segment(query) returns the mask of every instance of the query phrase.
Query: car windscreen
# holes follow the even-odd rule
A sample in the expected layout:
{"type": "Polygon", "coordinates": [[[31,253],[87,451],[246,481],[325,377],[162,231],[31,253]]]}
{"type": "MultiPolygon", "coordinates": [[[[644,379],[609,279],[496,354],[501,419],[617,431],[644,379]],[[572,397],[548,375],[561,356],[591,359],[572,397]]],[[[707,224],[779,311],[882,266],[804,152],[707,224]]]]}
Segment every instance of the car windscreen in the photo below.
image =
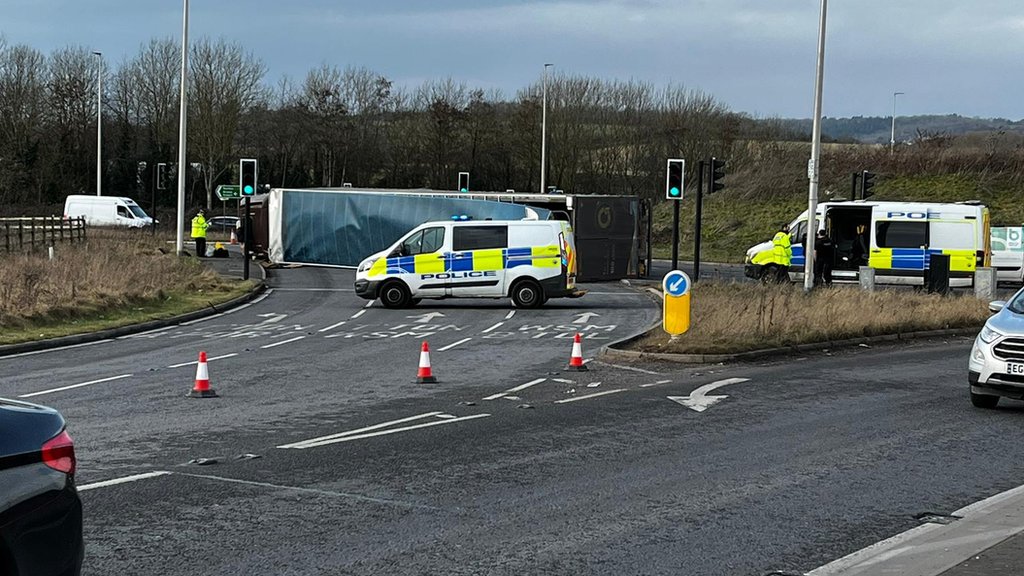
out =
{"type": "Polygon", "coordinates": [[[149,217],[146,214],[138,205],[133,204],[128,206],[131,211],[136,217],[141,218],[145,218],[149,217]]]}
{"type": "Polygon", "coordinates": [[[1011,312],[1018,314],[1024,314],[1024,288],[1016,294],[1013,297],[1009,302],[1006,307],[1010,309],[1011,312]]]}

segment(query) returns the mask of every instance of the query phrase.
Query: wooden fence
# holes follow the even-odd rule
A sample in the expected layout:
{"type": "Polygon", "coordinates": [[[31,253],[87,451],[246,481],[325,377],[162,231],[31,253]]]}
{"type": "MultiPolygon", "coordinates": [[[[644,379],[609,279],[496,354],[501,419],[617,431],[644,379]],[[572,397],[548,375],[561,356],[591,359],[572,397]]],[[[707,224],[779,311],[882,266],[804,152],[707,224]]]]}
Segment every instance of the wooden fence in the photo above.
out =
{"type": "Polygon", "coordinates": [[[86,238],[86,225],[83,217],[66,219],[55,216],[42,217],[0,218],[0,247],[6,252],[23,251],[53,245],[59,242],[83,242],[86,238]]]}

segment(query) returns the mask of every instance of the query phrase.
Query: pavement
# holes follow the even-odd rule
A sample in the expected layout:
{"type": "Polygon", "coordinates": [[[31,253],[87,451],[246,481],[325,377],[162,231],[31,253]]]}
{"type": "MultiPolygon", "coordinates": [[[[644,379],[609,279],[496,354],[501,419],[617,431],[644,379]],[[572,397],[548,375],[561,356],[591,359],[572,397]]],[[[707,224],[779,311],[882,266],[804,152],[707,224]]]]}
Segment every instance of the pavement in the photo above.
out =
{"type": "MultiPolygon", "coordinates": [[[[1024,403],[1004,401],[997,410],[974,410],[967,399],[965,359],[972,339],[962,337],[808,353],[803,356],[693,367],[656,363],[612,363],[593,358],[595,347],[626,337],[660,317],[653,299],[619,283],[589,285],[589,295],[533,311],[513,310],[506,300],[426,302],[410,310],[388,311],[354,297],[351,271],[307,267],[269,271],[265,299],[200,321],[75,348],[0,358],[0,395],[49,404],[64,412],[79,455],[78,481],[85,507],[88,574],[452,574],[879,575],[964,576],[1019,574],[1024,563],[1024,460],[1019,436],[1024,403]],[[187,399],[199,347],[209,352],[211,382],[221,399],[187,399]],[[419,342],[430,339],[436,385],[414,384],[419,342]],[[565,371],[573,332],[583,332],[588,372],[565,371]]],[[[241,273],[240,258],[205,261],[228,274],[241,273]]]]}

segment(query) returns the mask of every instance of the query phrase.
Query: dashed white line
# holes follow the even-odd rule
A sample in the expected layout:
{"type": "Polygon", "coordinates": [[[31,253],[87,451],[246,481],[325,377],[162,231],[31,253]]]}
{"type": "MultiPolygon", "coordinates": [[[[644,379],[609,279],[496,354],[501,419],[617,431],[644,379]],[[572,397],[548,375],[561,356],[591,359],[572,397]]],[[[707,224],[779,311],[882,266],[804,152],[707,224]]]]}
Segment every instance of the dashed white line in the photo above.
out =
{"type": "Polygon", "coordinates": [[[446,351],[462,344],[471,340],[471,336],[463,339],[438,349],[439,353],[440,352],[446,351]]]}
{"type": "Polygon", "coordinates": [[[126,378],[133,376],[131,373],[82,383],[63,387],[36,392],[19,396],[19,398],[28,398],[47,394],[69,390],[96,384],[113,381],[126,378]]]}
{"type": "Polygon", "coordinates": [[[307,444],[313,444],[325,441],[388,427],[393,425],[441,415],[443,413],[435,411],[378,424],[354,430],[343,432],[321,437],[309,439],[290,444],[277,446],[277,448],[285,449],[292,448],[302,448],[307,444]]]}
{"type": "Polygon", "coordinates": [[[504,324],[503,320],[502,322],[497,323],[490,327],[482,331],[481,333],[488,333],[496,329],[504,324]]]}
{"type": "Polygon", "coordinates": [[[356,435],[349,435],[333,439],[321,441],[313,443],[309,442],[296,446],[291,446],[300,449],[319,447],[331,444],[392,434],[411,430],[448,424],[491,416],[490,414],[478,414],[474,415],[449,419],[445,419],[419,424],[356,435]]]}
{"type": "Polygon", "coordinates": [[[365,308],[361,310],[360,310],[350,317],[350,319],[356,319],[365,314],[366,310],[365,308]]]}
{"type": "MultiPolygon", "coordinates": [[[[237,356],[238,352],[210,358],[207,359],[208,363],[217,360],[224,359],[237,356]]],[[[172,369],[192,365],[197,365],[199,360],[195,361],[177,364],[166,367],[172,369]]]]}
{"type": "Polygon", "coordinates": [[[509,320],[510,319],[515,315],[516,311],[517,310],[512,310],[506,315],[505,320],[509,320]]]}
{"type": "Polygon", "coordinates": [[[374,303],[374,300],[371,300],[367,302],[367,304],[363,307],[367,309],[368,309],[372,307],[374,303]]]}
{"type": "Polygon", "coordinates": [[[92,483],[78,486],[77,489],[80,492],[132,482],[171,474],[171,472],[165,471],[158,471],[156,472],[143,473],[125,477],[92,483]]]}
{"type": "Polygon", "coordinates": [[[262,346],[261,345],[261,349],[267,349],[283,345],[289,343],[304,339],[307,336],[299,336],[294,338],[293,338],[279,342],[274,343],[262,346]]]}
{"type": "Polygon", "coordinates": [[[626,390],[624,389],[615,389],[613,390],[605,391],[597,393],[581,396],[566,399],[555,401],[556,404],[561,404],[573,402],[597,397],[616,393],[621,392],[626,390]]]}
{"type": "Polygon", "coordinates": [[[639,387],[643,388],[652,387],[657,385],[666,384],[671,382],[671,380],[659,380],[659,381],[652,383],[644,384],[639,387]]]}
{"type": "Polygon", "coordinates": [[[534,380],[507,390],[484,398],[484,400],[494,400],[515,392],[517,392],[543,382],[547,380],[547,378],[539,378],[534,380]]]}
{"type": "Polygon", "coordinates": [[[346,324],[348,322],[346,321],[342,321],[337,323],[319,330],[318,332],[326,332],[346,324]]]}

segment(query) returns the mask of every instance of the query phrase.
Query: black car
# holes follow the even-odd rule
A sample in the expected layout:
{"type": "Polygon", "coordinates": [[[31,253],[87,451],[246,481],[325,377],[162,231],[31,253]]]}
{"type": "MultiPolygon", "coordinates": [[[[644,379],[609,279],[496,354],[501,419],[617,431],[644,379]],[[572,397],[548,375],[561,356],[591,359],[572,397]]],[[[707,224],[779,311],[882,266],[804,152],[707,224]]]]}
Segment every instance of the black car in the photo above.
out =
{"type": "Polygon", "coordinates": [[[84,551],[82,533],[82,508],[74,480],[76,462],[73,441],[66,431],[64,418],[55,410],[41,406],[0,398],[0,576],[76,576],[80,574],[84,551]]]}

